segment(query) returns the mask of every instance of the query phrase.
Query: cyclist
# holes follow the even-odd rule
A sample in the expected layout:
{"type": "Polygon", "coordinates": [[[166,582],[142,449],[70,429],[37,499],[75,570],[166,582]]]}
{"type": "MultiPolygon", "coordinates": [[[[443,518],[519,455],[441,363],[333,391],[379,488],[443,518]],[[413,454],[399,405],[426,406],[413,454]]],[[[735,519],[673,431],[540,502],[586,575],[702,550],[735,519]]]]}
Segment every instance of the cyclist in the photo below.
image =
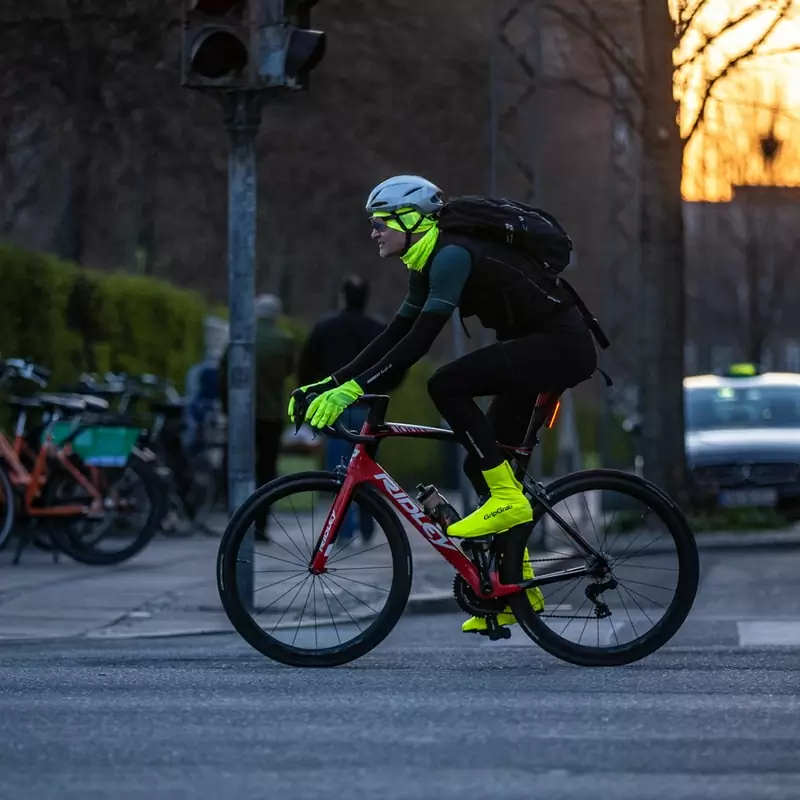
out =
{"type": "MultiPolygon", "coordinates": [[[[507,246],[438,230],[437,215],[444,205],[441,189],[421,176],[399,175],[380,183],[369,195],[366,206],[380,258],[399,257],[408,269],[408,290],[402,305],[386,330],[349,363],[322,382],[301,389],[319,394],[310,405],[304,418],[315,428],[332,425],[345,409],[366,392],[377,392],[400,371],[407,369],[425,355],[457,307],[462,318],[473,316],[496,333],[497,341],[442,366],[431,377],[427,387],[432,400],[468,453],[463,469],[483,502],[477,510],[447,528],[451,537],[470,537],[498,534],[532,520],[532,508],[497,442],[514,445],[523,441],[538,393],[566,390],[589,378],[598,367],[593,338],[569,293],[558,285],[544,289],[531,280],[527,256],[507,246]],[[473,398],[494,396],[486,415],[473,398]]],[[[471,618],[461,629],[468,633],[487,629],[484,618],[471,618]]],[[[539,611],[544,606],[539,588],[528,591],[532,603],[539,611]]],[[[510,613],[498,615],[499,625],[516,622],[510,613]]],[[[534,575],[526,556],[525,576],[534,575]]],[[[289,416],[294,416],[294,402],[290,401],[289,416]]]]}

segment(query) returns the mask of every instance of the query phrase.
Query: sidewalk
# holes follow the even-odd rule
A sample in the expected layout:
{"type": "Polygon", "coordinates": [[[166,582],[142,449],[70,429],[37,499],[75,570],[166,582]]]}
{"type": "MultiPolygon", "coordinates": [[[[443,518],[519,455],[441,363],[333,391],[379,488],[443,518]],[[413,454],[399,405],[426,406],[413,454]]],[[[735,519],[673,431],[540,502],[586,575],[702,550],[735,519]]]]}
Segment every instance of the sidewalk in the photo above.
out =
{"type": "MultiPolygon", "coordinates": [[[[18,566],[11,566],[12,553],[7,549],[0,553],[0,639],[84,637],[99,638],[184,635],[233,631],[232,626],[222,610],[216,586],[216,562],[219,537],[200,534],[182,538],[158,537],[138,557],[116,567],[94,567],[77,564],[63,554],[55,564],[51,554],[28,547],[18,566]]],[[[412,592],[407,612],[439,613],[458,609],[452,596],[453,569],[415,530],[408,533],[412,548],[414,570],[412,592]]],[[[337,588],[327,599],[336,610],[347,605],[372,604],[377,592],[369,587],[372,566],[385,569],[386,556],[380,565],[378,555],[353,547],[346,552],[362,572],[350,573],[360,580],[347,579],[342,571],[337,588]]],[[[289,534],[274,526],[270,528],[271,544],[257,543],[256,551],[280,559],[292,545],[287,536],[292,532],[284,518],[289,534]]],[[[266,621],[291,623],[291,613],[278,620],[279,612],[287,613],[281,588],[259,589],[258,608],[279,601],[266,621]]],[[[379,586],[388,585],[385,571],[379,586]]],[[[218,527],[221,531],[226,519],[220,518],[218,527]]],[[[328,581],[328,591],[336,584],[328,581]]]]}

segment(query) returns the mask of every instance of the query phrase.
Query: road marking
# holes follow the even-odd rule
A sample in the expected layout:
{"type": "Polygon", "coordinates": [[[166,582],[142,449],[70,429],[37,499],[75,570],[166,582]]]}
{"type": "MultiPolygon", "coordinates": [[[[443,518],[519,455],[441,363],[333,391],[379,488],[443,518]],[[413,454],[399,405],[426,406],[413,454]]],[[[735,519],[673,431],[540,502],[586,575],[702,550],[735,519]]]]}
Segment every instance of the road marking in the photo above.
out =
{"type": "Polygon", "coordinates": [[[739,646],[744,647],[779,646],[800,646],[800,621],[786,620],[772,620],[770,621],[743,621],[737,622],[737,626],[739,638],[739,646]]]}

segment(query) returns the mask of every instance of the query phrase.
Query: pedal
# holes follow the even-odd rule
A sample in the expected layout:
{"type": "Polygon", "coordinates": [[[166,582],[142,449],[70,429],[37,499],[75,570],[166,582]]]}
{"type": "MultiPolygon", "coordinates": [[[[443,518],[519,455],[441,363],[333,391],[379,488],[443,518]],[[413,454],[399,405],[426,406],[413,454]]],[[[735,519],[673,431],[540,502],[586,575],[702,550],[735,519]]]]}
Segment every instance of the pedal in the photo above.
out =
{"type": "Polygon", "coordinates": [[[511,630],[504,626],[498,626],[495,631],[479,631],[480,635],[487,636],[492,641],[503,639],[511,639],[511,630]]]}
{"type": "Polygon", "coordinates": [[[496,616],[491,615],[486,617],[487,628],[483,631],[479,631],[480,634],[488,637],[492,641],[503,639],[509,639],[511,636],[511,630],[505,626],[500,626],[497,622],[496,616]]]}

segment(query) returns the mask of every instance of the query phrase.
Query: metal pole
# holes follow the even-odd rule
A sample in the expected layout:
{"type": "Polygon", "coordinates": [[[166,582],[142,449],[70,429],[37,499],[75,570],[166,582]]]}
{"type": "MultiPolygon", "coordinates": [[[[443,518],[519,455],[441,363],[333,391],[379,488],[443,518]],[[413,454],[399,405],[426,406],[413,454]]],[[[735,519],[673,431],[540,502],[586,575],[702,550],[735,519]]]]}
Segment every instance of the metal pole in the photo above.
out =
{"type": "MultiPolygon", "coordinates": [[[[254,403],[255,369],[254,356],[255,328],[256,184],[255,149],[254,143],[259,124],[261,104],[259,98],[246,92],[237,92],[226,98],[226,126],[230,136],[228,232],[228,286],[230,337],[228,364],[228,457],[229,511],[231,515],[255,490],[255,412],[254,403]]],[[[253,529],[246,534],[237,568],[237,578],[242,599],[249,608],[253,606],[253,529]]]]}

